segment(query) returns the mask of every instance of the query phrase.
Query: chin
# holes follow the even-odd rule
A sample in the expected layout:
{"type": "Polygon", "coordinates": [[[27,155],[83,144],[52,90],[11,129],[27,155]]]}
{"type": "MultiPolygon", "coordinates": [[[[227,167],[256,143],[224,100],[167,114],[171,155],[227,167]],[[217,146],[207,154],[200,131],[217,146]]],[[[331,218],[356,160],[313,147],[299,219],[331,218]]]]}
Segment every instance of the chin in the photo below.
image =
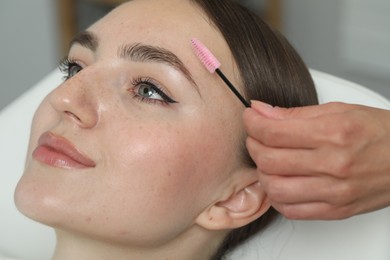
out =
{"type": "Polygon", "coordinates": [[[16,207],[22,214],[31,219],[38,222],[51,226],[58,222],[53,218],[55,211],[55,207],[53,207],[53,203],[50,201],[52,200],[48,190],[44,190],[46,185],[41,183],[36,180],[29,174],[25,173],[19,181],[16,187],[14,195],[14,200],[16,207]]]}

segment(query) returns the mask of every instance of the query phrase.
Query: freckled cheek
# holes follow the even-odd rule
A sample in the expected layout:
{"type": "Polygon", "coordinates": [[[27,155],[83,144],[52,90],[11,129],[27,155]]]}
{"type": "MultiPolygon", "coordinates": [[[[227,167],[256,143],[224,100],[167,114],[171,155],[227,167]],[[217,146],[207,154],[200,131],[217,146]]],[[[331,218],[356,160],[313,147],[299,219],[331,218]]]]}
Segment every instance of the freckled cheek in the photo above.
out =
{"type": "Polygon", "coordinates": [[[141,133],[131,135],[131,140],[128,140],[128,145],[124,146],[122,141],[117,144],[122,146],[121,150],[116,150],[115,156],[111,157],[110,163],[114,170],[112,176],[117,184],[111,186],[121,187],[124,193],[128,193],[129,198],[139,195],[144,201],[150,198],[152,202],[156,197],[158,201],[165,200],[172,205],[178,203],[178,198],[192,197],[194,193],[198,193],[200,188],[203,188],[208,179],[212,178],[215,173],[212,169],[213,165],[213,154],[217,154],[208,147],[210,144],[205,145],[202,138],[197,138],[195,133],[191,132],[184,134],[172,134],[160,128],[160,134],[155,135],[151,133],[145,135],[141,133]]]}

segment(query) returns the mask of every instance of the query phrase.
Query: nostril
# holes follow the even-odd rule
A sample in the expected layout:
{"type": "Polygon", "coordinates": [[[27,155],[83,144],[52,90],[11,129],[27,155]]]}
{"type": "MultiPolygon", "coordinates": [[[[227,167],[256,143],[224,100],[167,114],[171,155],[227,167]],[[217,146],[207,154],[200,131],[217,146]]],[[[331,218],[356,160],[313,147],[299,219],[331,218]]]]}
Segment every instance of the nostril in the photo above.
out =
{"type": "Polygon", "coordinates": [[[73,113],[69,111],[64,111],[64,113],[68,115],[70,117],[75,119],[80,122],[81,122],[81,119],[73,113]]]}

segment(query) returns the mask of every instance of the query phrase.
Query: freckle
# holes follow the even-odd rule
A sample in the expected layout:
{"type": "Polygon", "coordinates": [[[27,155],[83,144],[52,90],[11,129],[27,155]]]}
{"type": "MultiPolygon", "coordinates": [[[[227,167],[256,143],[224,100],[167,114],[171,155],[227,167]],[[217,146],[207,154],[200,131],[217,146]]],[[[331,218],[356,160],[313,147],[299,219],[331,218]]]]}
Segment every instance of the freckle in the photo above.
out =
{"type": "Polygon", "coordinates": [[[85,219],[87,223],[90,223],[92,219],[91,217],[88,217],[85,219]]]}

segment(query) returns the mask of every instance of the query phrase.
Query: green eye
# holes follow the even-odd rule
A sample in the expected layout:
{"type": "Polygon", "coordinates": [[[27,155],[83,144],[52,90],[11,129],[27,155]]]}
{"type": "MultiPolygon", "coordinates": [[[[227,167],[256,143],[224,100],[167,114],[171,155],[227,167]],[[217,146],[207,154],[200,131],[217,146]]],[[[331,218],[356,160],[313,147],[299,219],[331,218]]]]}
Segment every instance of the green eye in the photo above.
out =
{"type": "Polygon", "coordinates": [[[152,103],[152,102],[156,103],[158,102],[163,104],[176,103],[178,103],[176,101],[171,98],[159,87],[157,85],[153,79],[147,78],[137,78],[133,80],[133,90],[132,90],[134,97],[139,99],[142,101],[152,103]]]}
{"type": "Polygon", "coordinates": [[[138,90],[138,94],[142,97],[147,98],[160,100],[164,100],[157,92],[155,89],[155,87],[148,85],[150,84],[143,83],[139,85],[138,90]]]}

